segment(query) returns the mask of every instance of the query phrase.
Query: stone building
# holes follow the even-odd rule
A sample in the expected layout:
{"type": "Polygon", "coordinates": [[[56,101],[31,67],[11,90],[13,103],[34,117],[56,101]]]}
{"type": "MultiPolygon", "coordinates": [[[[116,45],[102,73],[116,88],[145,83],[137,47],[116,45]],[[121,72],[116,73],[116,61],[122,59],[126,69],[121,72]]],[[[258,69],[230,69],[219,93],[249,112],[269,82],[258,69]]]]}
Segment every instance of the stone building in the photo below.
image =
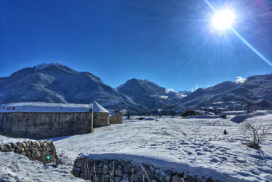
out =
{"type": "Polygon", "coordinates": [[[93,132],[93,106],[85,104],[70,104],[48,103],[14,103],[10,104],[6,104],[0,105],[0,133],[9,136],[13,137],[30,138],[37,139],[71,135],[78,134],[89,133],[93,132]]]}
{"type": "Polygon", "coordinates": [[[115,111],[111,111],[110,114],[110,124],[122,124],[123,122],[123,116],[121,112],[117,110],[115,111]]]}
{"type": "Polygon", "coordinates": [[[93,123],[94,127],[96,127],[109,126],[110,124],[110,112],[107,110],[105,108],[95,101],[92,103],[93,107],[93,123]]]}

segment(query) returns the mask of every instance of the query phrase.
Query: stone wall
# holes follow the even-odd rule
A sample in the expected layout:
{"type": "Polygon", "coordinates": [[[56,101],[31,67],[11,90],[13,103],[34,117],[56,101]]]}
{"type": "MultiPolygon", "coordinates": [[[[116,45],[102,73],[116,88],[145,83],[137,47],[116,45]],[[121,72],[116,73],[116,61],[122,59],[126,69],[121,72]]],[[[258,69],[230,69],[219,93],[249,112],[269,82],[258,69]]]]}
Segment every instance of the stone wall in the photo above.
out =
{"type": "Polygon", "coordinates": [[[89,180],[96,182],[157,182],[216,182],[221,182],[218,180],[213,180],[212,178],[203,176],[192,176],[187,173],[179,173],[169,170],[163,170],[159,168],[154,166],[141,163],[136,164],[131,161],[117,160],[113,160],[105,159],[95,160],[88,157],[81,157],[75,160],[74,165],[72,172],[74,176],[87,180],[91,179],[89,180]]]}
{"type": "Polygon", "coordinates": [[[122,124],[123,122],[123,117],[122,119],[123,116],[121,112],[115,112],[115,114],[114,115],[110,117],[110,124],[122,124]]]}
{"type": "Polygon", "coordinates": [[[109,113],[103,113],[97,112],[99,113],[93,113],[94,128],[95,127],[109,126],[110,124],[109,119],[110,121],[109,117],[110,119],[109,113]]]}
{"type": "Polygon", "coordinates": [[[52,141],[24,141],[26,142],[21,142],[4,144],[0,144],[0,152],[13,152],[26,156],[31,160],[37,160],[43,162],[44,164],[49,163],[53,163],[57,164],[57,162],[58,156],[57,156],[55,147],[52,141]]]}
{"type": "Polygon", "coordinates": [[[25,138],[39,139],[46,138],[79,134],[81,134],[93,132],[93,117],[92,112],[88,113],[84,113],[0,113],[0,133],[7,136],[25,138]]]}

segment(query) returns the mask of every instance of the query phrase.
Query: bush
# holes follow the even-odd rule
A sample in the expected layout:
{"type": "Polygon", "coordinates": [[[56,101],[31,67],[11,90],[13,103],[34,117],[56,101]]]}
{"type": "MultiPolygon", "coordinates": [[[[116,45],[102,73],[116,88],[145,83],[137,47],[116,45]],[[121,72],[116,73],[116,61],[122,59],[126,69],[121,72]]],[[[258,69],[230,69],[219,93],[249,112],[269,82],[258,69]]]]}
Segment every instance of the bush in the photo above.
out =
{"type": "Polygon", "coordinates": [[[242,131],[246,134],[248,139],[249,139],[249,143],[247,145],[252,148],[259,149],[260,147],[260,143],[264,141],[266,141],[265,140],[270,133],[271,135],[272,130],[272,126],[271,124],[267,126],[266,124],[266,126],[261,123],[262,124],[257,124],[252,120],[246,120],[242,125],[242,131]]]}

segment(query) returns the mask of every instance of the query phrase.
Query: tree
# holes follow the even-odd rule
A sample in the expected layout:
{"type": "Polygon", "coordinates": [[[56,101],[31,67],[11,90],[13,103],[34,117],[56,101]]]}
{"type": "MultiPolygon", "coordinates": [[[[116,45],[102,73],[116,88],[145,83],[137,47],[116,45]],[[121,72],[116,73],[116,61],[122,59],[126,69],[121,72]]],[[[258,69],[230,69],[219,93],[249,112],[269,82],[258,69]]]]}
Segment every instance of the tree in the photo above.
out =
{"type": "Polygon", "coordinates": [[[127,111],[126,115],[128,120],[129,118],[130,120],[130,114],[128,110],[127,111]]]}
{"type": "Polygon", "coordinates": [[[242,130],[247,136],[247,137],[249,140],[248,146],[252,148],[259,149],[260,147],[260,143],[264,141],[269,136],[267,135],[271,135],[272,129],[272,124],[268,125],[263,125],[262,123],[258,124],[253,120],[247,120],[243,122],[242,126],[242,130]]]}

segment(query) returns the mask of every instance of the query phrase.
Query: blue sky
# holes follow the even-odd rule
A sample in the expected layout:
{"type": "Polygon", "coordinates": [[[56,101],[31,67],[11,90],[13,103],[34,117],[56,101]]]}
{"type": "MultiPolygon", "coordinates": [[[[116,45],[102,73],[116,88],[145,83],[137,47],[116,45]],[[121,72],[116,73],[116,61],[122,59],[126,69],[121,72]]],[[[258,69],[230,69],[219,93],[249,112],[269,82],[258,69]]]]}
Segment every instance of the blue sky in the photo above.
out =
{"type": "MultiPolygon", "coordinates": [[[[98,76],[108,85],[115,87],[132,78],[148,79],[164,87],[179,90],[191,90],[196,87],[207,87],[226,80],[235,80],[237,76],[245,77],[257,74],[272,73],[272,67],[265,63],[254,53],[236,36],[230,30],[220,34],[210,29],[210,19],[213,13],[203,0],[105,0],[0,0],[0,76],[7,76],[21,68],[47,62],[58,62],[79,71],[88,71],[98,76]]],[[[272,60],[272,0],[231,0],[227,1],[221,0],[212,0],[212,4],[218,9],[226,7],[233,9],[236,13],[237,21],[234,27],[239,33],[269,60],[272,60]]]]}

